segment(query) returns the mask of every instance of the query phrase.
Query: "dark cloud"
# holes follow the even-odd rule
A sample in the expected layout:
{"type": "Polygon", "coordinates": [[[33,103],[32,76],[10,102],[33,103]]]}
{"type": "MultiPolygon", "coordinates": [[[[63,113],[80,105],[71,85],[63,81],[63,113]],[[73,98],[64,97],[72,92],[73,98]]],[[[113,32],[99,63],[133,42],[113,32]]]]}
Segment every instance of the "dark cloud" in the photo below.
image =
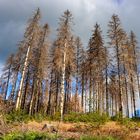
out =
{"type": "Polygon", "coordinates": [[[54,34],[58,24],[60,15],[62,15],[63,11],[67,9],[71,10],[73,14],[75,23],[74,28],[75,34],[81,37],[84,45],[86,46],[88,42],[88,40],[91,34],[91,30],[93,29],[95,23],[98,22],[101,24],[101,28],[103,29],[104,38],[106,38],[107,24],[110,19],[110,18],[113,13],[117,13],[119,15],[123,25],[123,26],[128,33],[130,29],[134,30],[138,38],[138,42],[140,39],[140,30],[139,28],[140,20],[138,17],[139,12],[140,14],[139,4],[140,6],[140,1],[136,0],[100,0],[37,0],[21,0],[23,1],[17,0],[0,0],[0,68],[3,63],[9,54],[15,51],[17,47],[18,42],[22,39],[26,24],[28,20],[32,15],[34,11],[38,6],[41,10],[42,14],[42,25],[46,22],[48,22],[51,28],[51,34],[54,34]],[[119,4],[115,3],[118,2],[119,4]]]}

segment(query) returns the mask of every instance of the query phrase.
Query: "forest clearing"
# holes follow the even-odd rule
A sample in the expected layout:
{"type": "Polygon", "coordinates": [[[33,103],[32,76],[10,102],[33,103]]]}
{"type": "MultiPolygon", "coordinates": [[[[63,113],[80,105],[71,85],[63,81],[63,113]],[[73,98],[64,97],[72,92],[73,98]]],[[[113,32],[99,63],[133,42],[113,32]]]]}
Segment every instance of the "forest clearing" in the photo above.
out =
{"type": "Polygon", "coordinates": [[[11,139],[18,140],[22,140],[26,139],[33,140],[46,140],[47,138],[51,140],[79,140],[77,139],[84,140],[134,140],[139,140],[140,138],[140,122],[139,125],[136,125],[136,122],[125,121],[125,123],[121,123],[120,121],[109,121],[102,124],[97,124],[97,122],[92,123],[76,122],[77,123],[72,122],[44,121],[37,121],[33,120],[35,121],[23,122],[17,123],[17,122],[7,125],[2,126],[2,124],[0,125],[1,129],[0,134],[0,139],[5,140],[13,140],[11,139]],[[4,135],[3,131],[4,132],[6,133],[4,135]]]}

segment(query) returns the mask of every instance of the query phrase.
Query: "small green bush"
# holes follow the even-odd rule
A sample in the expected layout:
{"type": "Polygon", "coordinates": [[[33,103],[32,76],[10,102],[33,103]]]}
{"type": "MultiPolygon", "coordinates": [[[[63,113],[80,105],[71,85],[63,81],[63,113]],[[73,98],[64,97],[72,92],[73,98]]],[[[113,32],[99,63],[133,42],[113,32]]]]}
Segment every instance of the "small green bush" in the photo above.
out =
{"type": "Polygon", "coordinates": [[[46,116],[42,114],[38,113],[38,114],[33,115],[32,119],[38,122],[43,122],[41,121],[46,120],[46,116]]]}
{"type": "Polygon", "coordinates": [[[69,114],[65,114],[64,117],[64,121],[67,122],[78,122],[78,116],[81,114],[77,113],[73,113],[73,112],[69,114]]]}
{"type": "Polygon", "coordinates": [[[35,132],[29,132],[25,133],[16,132],[8,134],[0,139],[5,140],[47,140],[45,139],[50,140],[56,140],[58,137],[55,135],[51,134],[50,136],[50,134],[35,132]]]}
{"type": "Polygon", "coordinates": [[[29,122],[27,121],[32,120],[32,117],[27,114],[26,112],[22,111],[12,111],[11,113],[7,114],[5,114],[5,119],[7,123],[20,122],[29,122]]]}
{"type": "Polygon", "coordinates": [[[23,111],[12,111],[11,113],[7,114],[5,114],[5,118],[4,116],[6,122],[9,123],[13,123],[17,122],[18,123],[22,122],[26,123],[30,121],[34,120],[38,122],[42,122],[42,121],[47,119],[47,116],[44,115],[39,113],[36,114],[31,116],[27,113],[23,111]]]}
{"type": "Polygon", "coordinates": [[[140,121],[140,117],[134,117],[133,116],[132,121],[137,122],[139,123],[140,121]]]}
{"type": "Polygon", "coordinates": [[[122,119],[121,115],[119,113],[113,116],[112,115],[110,119],[113,121],[121,121],[122,119]]]}
{"type": "Polygon", "coordinates": [[[131,130],[136,128],[139,124],[137,118],[135,121],[135,118],[130,118],[124,117],[126,118],[119,117],[119,115],[117,115],[112,117],[111,116],[111,120],[118,122],[120,125],[124,125],[126,128],[131,129],[131,130]]]}
{"type": "MultiPolygon", "coordinates": [[[[29,121],[34,120],[38,122],[42,122],[43,120],[56,121],[60,121],[60,112],[56,112],[55,114],[51,116],[47,116],[43,114],[39,113],[32,116],[28,115],[26,112],[22,111],[14,111],[10,113],[5,115],[5,119],[7,123],[20,122],[25,122],[25,123],[29,121]]],[[[99,124],[103,124],[109,120],[109,117],[105,114],[101,114],[97,112],[89,113],[82,114],[84,113],[75,113],[73,112],[69,114],[65,114],[64,117],[64,121],[67,122],[76,122],[74,123],[78,122],[93,123],[97,122],[99,124]]]]}
{"type": "Polygon", "coordinates": [[[131,130],[136,128],[138,124],[139,123],[134,122],[131,118],[123,118],[119,120],[119,123],[122,125],[126,126],[126,128],[131,129],[131,130]]]}
{"type": "Polygon", "coordinates": [[[88,123],[89,121],[89,123],[96,122],[100,122],[98,123],[103,124],[109,120],[108,116],[105,114],[100,115],[100,114],[96,112],[94,113],[85,113],[87,114],[73,113],[64,115],[64,121],[69,122],[84,122],[88,123]]]}
{"type": "Polygon", "coordinates": [[[56,121],[60,121],[61,116],[60,112],[56,112],[55,114],[50,117],[50,119],[56,121]]]}

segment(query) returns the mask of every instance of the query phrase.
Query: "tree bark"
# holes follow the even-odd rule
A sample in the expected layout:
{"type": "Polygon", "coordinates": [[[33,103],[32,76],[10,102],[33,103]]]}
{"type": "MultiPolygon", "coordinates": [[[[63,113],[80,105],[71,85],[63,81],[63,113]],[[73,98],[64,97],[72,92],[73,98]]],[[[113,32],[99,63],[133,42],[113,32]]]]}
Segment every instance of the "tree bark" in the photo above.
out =
{"type": "Polygon", "coordinates": [[[29,55],[31,47],[32,46],[28,46],[28,50],[27,51],[25,60],[24,65],[23,72],[22,70],[22,75],[21,79],[18,93],[17,97],[16,106],[16,112],[19,108],[20,109],[21,98],[22,94],[22,89],[25,75],[28,63],[29,55]]]}

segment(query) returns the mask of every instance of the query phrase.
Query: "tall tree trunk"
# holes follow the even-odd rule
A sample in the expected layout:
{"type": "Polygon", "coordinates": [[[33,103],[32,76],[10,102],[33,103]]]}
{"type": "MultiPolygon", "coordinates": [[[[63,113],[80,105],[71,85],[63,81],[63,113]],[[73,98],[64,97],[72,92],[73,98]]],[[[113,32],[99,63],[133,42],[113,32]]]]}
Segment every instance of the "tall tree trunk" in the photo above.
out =
{"type": "Polygon", "coordinates": [[[12,88],[12,92],[10,97],[10,101],[13,102],[14,100],[16,88],[16,86],[18,78],[18,70],[15,75],[14,83],[12,88]]]}
{"type": "Polygon", "coordinates": [[[81,100],[81,104],[82,112],[84,112],[84,79],[85,81],[84,76],[84,72],[82,75],[82,89],[81,100]]]}
{"type": "Polygon", "coordinates": [[[25,109],[25,105],[27,93],[28,86],[29,74],[29,68],[28,70],[26,79],[25,90],[22,101],[21,108],[24,109],[25,109]]]}
{"type": "Polygon", "coordinates": [[[25,76],[28,63],[29,55],[31,47],[32,46],[28,46],[28,47],[25,60],[22,73],[20,84],[19,89],[17,96],[16,106],[16,110],[20,109],[21,98],[22,94],[22,89],[24,81],[24,78],[25,76]]]}
{"type": "Polygon", "coordinates": [[[52,95],[53,81],[53,71],[52,69],[51,76],[51,80],[49,92],[49,97],[48,101],[47,114],[50,115],[51,113],[51,105],[52,95]]]}
{"type": "Polygon", "coordinates": [[[63,108],[64,112],[62,113],[66,114],[67,112],[67,99],[68,89],[69,91],[68,86],[68,79],[64,81],[67,81],[65,82],[66,84],[65,83],[66,88],[64,98],[64,110],[63,108]]]}
{"type": "Polygon", "coordinates": [[[37,79],[36,84],[36,92],[35,90],[36,95],[34,96],[36,96],[35,103],[35,109],[34,110],[36,115],[38,107],[39,103],[38,105],[39,100],[40,96],[39,98],[40,94],[40,90],[39,92],[40,89],[39,82],[37,79]],[[37,87],[38,87],[38,88],[37,89],[37,87]]]}
{"type": "Polygon", "coordinates": [[[56,83],[57,81],[56,86],[56,92],[55,105],[55,109],[57,113],[58,111],[58,106],[59,104],[58,103],[59,99],[58,101],[59,97],[59,80],[60,78],[58,74],[57,76],[57,80],[56,83]]]}
{"type": "Polygon", "coordinates": [[[125,87],[126,99],[126,107],[127,105],[126,112],[128,118],[129,116],[129,104],[128,106],[129,102],[128,93],[127,85],[128,87],[127,82],[126,76],[125,78],[125,87]]]}
{"type": "Polygon", "coordinates": [[[34,93],[35,95],[34,87],[35,79],[33,78],[32,90],[31,94],[32,92],[30,101],[29,106],[29,115],[32,115],[33,109],[33,102],[35,97],[34,93]]]}
{"type": "Polygon", "coordinates": [[[91,74],[92,76],[91,71],[91,67],[90,69],[90,75],[89,88],[89,113],[91,113],[92,104],[91,106],[92,100],[91,102],[92,98],[91,100],[92,90],[92,81],[91,74]]]}
{"type": "Polygon", "coordinates": [[[118,79],[119,93],[119,114],[121,118],[122,116],[123,111],[122,104],[122,97],[121,86],[121,82],[120,69],[120,63],[119,52],[118,43],[116,40],[116,47],[117,57],[117,61],[118,75],[118,79]]]}
{"type": "Polygon", "coordinates": [[[135,47],[133,45],[133,49],[134,61],[134,66],[136,74],[138,87],[139,96],[140,98],[140,85],[139,76],[137,62],[137,57],[135,47]]]}
{"type": "Polygon", "coordinates": [[[134,89],[133,84],[133,78],[131,74],[131,80],[130,78],[131,82],[131,87],[132,97],[133,103],[134,113],[135,118],[136,116],[136,102],[134,89]]]}
{"type": "Polygon", "coordinates": [[[105,79],[105,85],[106,99],[106,112],[108,116],[109,114],[109,101],[108,88],[108,77],[107,64],[106,67],[105,74],[106,72],[105,79]]]}
{"type": "Polygon", "coordinates": [[[62,73],[61,85],[61,89],[60,100],[60,111],[61,117],[61,121],[63,121],[63,115],[64,101],[65,87],[65,75],[66,63],[65,65],[66,61],[66,50],[67,44],[65,39],[64,49],[63,52],[64,50],[63,55],[63,60],[62,73]]]}
{"type": "Polygon", "coordinates": [[[48,87],[49,87],[48,83],[48,79],[47,78],[46,85],[46,90],[44,103],[44,115],[48,114],[47,113],[48,103],[49,94],[48,93],[48,87]]]}
{"type": "MultiPolygon", "coordinates": [[[[86,109],[87,108],[87,95],[89,95],[87,94],[87,89],[88,89],[88,80],[86,76],[86,82],[85,82],[85,86],[87,87],[85,88],[85,114],[88,111],[86,109]]],[[[87,75],[86,75],[87,76],[87,75]]]]}
{"type": "Polygon", "coordinates": [[[11,65],[10,65],[8,73],[8,77],[7,81],[5,94],[4,99],[5,101],[7,97],[8,88],[9,86],[9,82],[11,74],[11,65]]]}

